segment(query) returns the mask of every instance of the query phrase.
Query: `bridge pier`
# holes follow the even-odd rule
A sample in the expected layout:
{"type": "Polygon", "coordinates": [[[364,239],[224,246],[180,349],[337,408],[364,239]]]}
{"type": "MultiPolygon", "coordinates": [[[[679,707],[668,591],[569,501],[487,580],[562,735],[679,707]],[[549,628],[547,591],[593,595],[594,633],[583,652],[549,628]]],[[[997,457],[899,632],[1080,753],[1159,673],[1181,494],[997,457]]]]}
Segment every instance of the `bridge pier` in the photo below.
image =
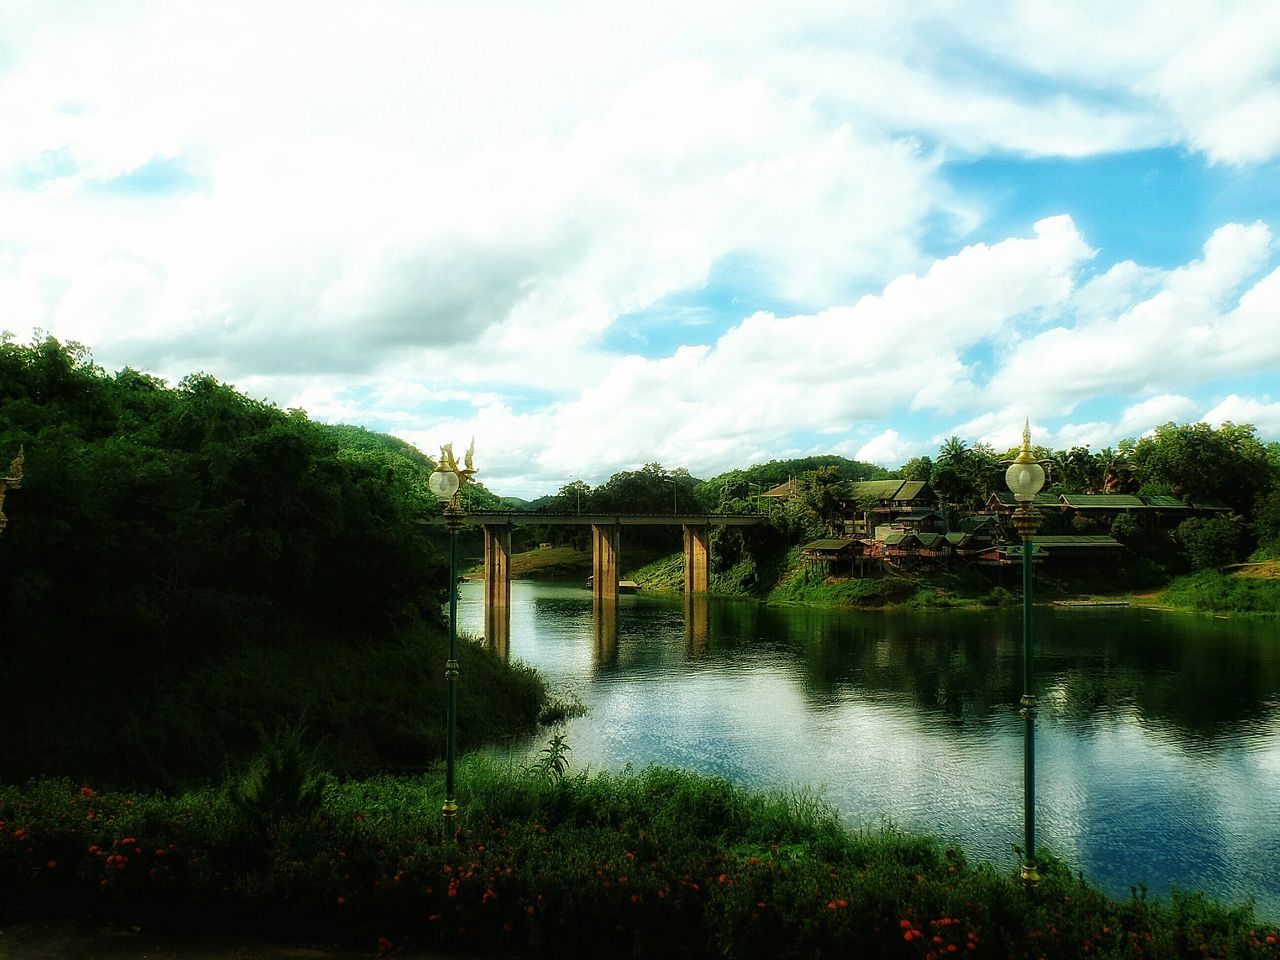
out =
{"type": "Polygon", "coordinates": [[[620,547],[620,526],[616,524],[596,524],[592,523],[592,551],[593,601],[615,602],[619,594],[618,590],[620,547]]]}
{"type": "Polygon", "coordinates": [[[511,524],[483,524],[482,529],[485,593],[485,634],[488,645],[505,658],[509,649],[511,583],[510,570],[511,542],[511,524]]]}
{"type": "Polygon", "coordinates": [[[705,593],[709,589],[710,569],[710,556],[708,534],[708,526],[702,525],[683,524],[684,555],[684,593],[689,594],[705,593]]]}

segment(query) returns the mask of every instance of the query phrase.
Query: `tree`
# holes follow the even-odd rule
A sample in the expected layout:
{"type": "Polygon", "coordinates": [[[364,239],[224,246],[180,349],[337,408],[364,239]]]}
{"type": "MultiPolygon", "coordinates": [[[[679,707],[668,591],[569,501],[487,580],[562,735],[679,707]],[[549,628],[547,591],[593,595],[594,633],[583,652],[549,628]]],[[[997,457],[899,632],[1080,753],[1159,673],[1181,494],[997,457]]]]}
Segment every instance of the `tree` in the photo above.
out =
{"type": "Polygon", "coordinates": [[[1243,525],[1238,517],[1192,518],[1184,521],[1175,529],[1175,538],[1182,546],[1193,567],[1200,569],[1215,569],[1238,560],[1241,556],[1244,537],[1243,525]]]}
{"type": "Polygon", "coordinates": [[[903,466],[901,472],[906,480],[930,482],[934,463],[929,456],[920,456],[908,460],[903,466]]]}
{"type": "Polygon", "coordinates": [[[1224,422],[1217,430],[1204,423],[1179,426],[1171,422],[1158,427],[1152,436],[1142,438],[1135,443],[1130,460],[1136,480],[1141,485],[1152,483],[1166,483],[1175,495],[1188,498],[1221,500],[1242,515],[1252,507],[1257,497],[1268,485],[1272,475],[1266,448],[1258,440],[1253,426],[1224,422]]]}

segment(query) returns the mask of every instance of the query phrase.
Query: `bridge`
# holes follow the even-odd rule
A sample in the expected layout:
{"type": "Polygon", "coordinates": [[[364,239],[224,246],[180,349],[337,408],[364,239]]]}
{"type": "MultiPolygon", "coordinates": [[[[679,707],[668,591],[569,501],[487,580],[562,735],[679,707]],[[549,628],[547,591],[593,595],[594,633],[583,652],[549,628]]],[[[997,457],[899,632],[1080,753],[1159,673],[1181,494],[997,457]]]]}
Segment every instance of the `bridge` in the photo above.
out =
{"type": "MultiPolygon", "coordinates": [[[[508,632],[511,593],[510,578],[511,531],[514,526],[587,526],[591,527],[593,601],[597,610],[612,608],[619,594],[621,531],[624,526],[679,526],[683,529],[684,555],[684,590],[687,595],[704,594],[709,587],[710,571],[709,529],[714,526],[752,526],[767,523],[767,518],[757,515],[714,513],[631,514],[619,513],[542,513],[515,511],[478,511],[465,514],[464,525],[482,527],[486,635],[501,648],[508,632]]],[[[436,516],[418,521],[428,525],[444,525],[443,516],[436,516]]]]}

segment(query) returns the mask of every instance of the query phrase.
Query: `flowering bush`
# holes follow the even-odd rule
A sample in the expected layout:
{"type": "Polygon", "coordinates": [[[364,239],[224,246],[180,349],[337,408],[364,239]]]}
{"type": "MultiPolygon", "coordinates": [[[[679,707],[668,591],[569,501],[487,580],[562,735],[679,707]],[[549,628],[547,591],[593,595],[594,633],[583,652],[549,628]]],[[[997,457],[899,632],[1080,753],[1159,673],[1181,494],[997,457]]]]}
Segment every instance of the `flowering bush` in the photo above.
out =
{"type": "Polygon", "coordinates": [[[902,957],[923,960],[962,957],[1280,958],[1277,929],[1245,908],[1227,909],[1197,895],[1112,901],[1048,855],[1041,855],[1044,882],[1028,893],[1011,873],[967,860],[961,851],[898,832],[852,834],[813,799],[771,796],[739,790],[722,781],[664,769],[555,779],[470,757],[459,767],[460,831],[453,843],[441,839],[440,776],[326,783],[318,810],[281,817],[266,834],[258,832],[224,787],[167,797],[108,793],[63,780],[0,788],[0,912],[9,915],[98,913],[186,925],[255,924],[261,933],[308,931],[361,938],[384,955],[404,942],[446,952],[550,956],[902,957]],[[261,846],[258,857],[244,858],[245,836],[261,846]]]}

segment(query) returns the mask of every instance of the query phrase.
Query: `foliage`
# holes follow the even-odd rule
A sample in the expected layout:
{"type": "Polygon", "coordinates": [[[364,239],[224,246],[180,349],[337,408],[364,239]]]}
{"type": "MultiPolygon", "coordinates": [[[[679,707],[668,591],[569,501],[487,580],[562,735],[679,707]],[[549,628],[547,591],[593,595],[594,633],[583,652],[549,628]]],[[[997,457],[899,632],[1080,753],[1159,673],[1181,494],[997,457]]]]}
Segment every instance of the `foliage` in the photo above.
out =
{"type": "Polygon", "coordinates": [[[258,830],[277,825],[285,817],[309,817],[319,810],[326,777],[320,770],[316,752],[305,744],[306,724],[301,719],[292,723],[280,721],[272,735],[263,734],[263,746],[246,771],[229,784],[229,796],[233,806],[251,826],[258,830]]]}
{"type": "Polygon", "coordinates": [[[568,753],[572,751],[563,734],[557,734],[549,740],[547,746],[542,749],[533,763],[532,768],[539,776],[556,783],[562,782],[569,767],[568,753]]]}
{"type": "Polygon", "coordinates": [[[1238,560],[1241,555],[1244,538],[1243,525],[1238,517],[1215,516],[1210,518],[1190,518],[1179,524],[1174,533],[1175,539],[1180,543],[1193,567],[1197,569],[1215,569],[1238,560]]]}
{"type": "Polygon", "coordinates": [[[1280,613],[1280,580],[1235,577],[1207,569],[1175,580],[1161,593],[1161,601],[1168,605],[1205,613],[1280,613]]]}
{"type": "Polygon", "coordinates": [[[1136,518],[1129,512],[1118,513],[1110,526],[1110,535],[1126,545],[1131,544],[1141,536],[1141,527],[1136,518]]]}
{"type": "Polygon", "coordinates": [[[778,583],[769,595],[769,601],[841,606],[876,607],[905,601],[915,594],[916,586],[913,582],[891,577],[880,577],[829,579],[820,566],[807,566],[799,569],[778,583]]]}
{"type": "Polygon", "coordinates": [[[1158,483],[1166,485],[1174,495],[1187,498],[1220,500],[1242,514],[1248,511],[1273,477],[1267,449],[1258,439],[1254,426],[1224,422],[1217,430],[1204,423],[1181,425],[1166,423],[1135,443],[1130,460],[1138,484],[1158,483]]]}
{"type": "Polygon", "coordinates": [[[113,794],[58,780],[0,789],[0,915],[93,913],[147,923],[176,923],[291,935],[309,932],[445,954],[630,957],[636,955],[794,958],[971,956],[976,958],[1114,956],[1157,958],[1205,956],[1277,960],[1280,934],[1246,907],[1224,907],[1199,894],[1179,893],[1162,903],[1140,891],[1120,901],[1106,897],[1045,851],[1038,853],[1043,879],[1035,892],[1024,891],[1013,867],[970,862],[960,849],[893,830],[850,832],[813,796],[746,792],[722,780],[661,768],[617,774],[545,776],[472,756],[459,764],[460,833],[456,842],[441,841],[441,776],[328,783],[317,816],[283,818],[247,861],[236,817],[223,793],[210,789],[174,797],[113,794]]]}
{"type": "MultiPolygon", "coordinates": [[[[24,346],[0,339],[0,452],[26,445],[25,482],[6,504],[11,520],[0,542],[0,598],[5,640],[0,652],[0,726],[28,734],[11,742],[0,759],[3,776],[114,769],[124,782],[168,787],[218,774],[252,754],[254,724],[295,716],[306,707],[323,735],[348,725],[329,750],[381,759],[412,754],[417,764],[430,761],[436,736],[420,737],[420,724],[433,710],[407,682],[422,672],[414,658],[439,644],[448,567],[417,520],[440,509],[426,486],[432,461],[401,441],[349,426],[325,426],[250,398],[202,373],[187,377],[176,387],[128,368],[109,376],[82,347],[47,338],[24,346]]],[[[525,722],[519,711],[496,724],[502,730],[525,722]]]]}

